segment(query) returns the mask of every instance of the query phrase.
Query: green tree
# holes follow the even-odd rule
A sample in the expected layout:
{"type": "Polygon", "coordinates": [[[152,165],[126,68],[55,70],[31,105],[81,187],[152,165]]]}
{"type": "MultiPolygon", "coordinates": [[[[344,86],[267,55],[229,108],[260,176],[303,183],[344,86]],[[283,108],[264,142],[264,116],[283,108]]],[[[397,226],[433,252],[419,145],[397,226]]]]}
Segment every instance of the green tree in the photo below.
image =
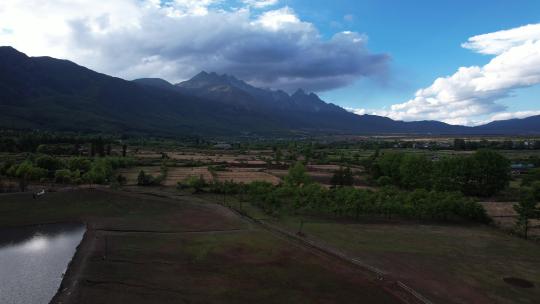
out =
{"type": "Polygon", "coordinates": [[[275,153],[274,158],[276,163],[278,164],[282,161],[283,155],[283,154],[280,148],[278,146],[275,151],[275,153]]]}
{"type": "Polygon", "coordinates": [[[485,197],[493,195],[507,187],[511,179],[510,170],[510,161],[499,153],[489,150],[479,150],[467,159],[465,168],[466,177],[465,194],[484,196],[485,197]]]}
{"type": "Polygon", "coordinates": [[[401,153],[389,152],[378,157],[376,161],[376,168],[378,176],[374,176],[375,179],[377,179],[381,176],[388,176],[392,180],[392,184],[397,185],[401,185],[400,178],[400,168],[402,160],[405,154],[401,153]]]}
{"type": "Polygon", "coordinates": [[[195,194],[203,191],[204,187],[208,186],[203,176],[202,175],[198,177],[194,176],[187,177],[184,181],[183,181],[179,183],[179,187],[182,188],[192,188],[195,194]]]}
{"type": "Polygon", "coordinates": [[[19,179],[19,186],[21,191],[25,191],[29,181],[34,180],[39,180],[47,176],[47,170],[42,168],[35,167],[32,162],[27,160],[17,166],[13,166],[10,170],[15,171],[11,173],[19,179]]]}
{"type": "Polygon", "coordinates": [[[382,176],[377,179],[377,185],[382,187],[391,185],[392,183],[392,179],[390,177],[386,176],[382,176]]]}
{"type": "Polygon", "coordinates": [[[454,140],[454,149],[457,150],[465,150],[466,148],[466,143],[464,139],[461,139],[457,138],[455,139],[454,140]]]}
{"type": "Polygon", "coordinates": [[[320,212],[324,211],[325,206],[324,202],[325,196],[324,198],[325,190],[319,183],[312,183],[301,189],[305,198],[305,204],[304,208],[312,212],[320,212]]]}
{"type": "Polygon", "coordinates": [[[8,172],[13,166],[16,166],[16,162],[12,159],[6,159],[1,163],[0,164],[0,175],[9,175],[8,172]]]}
{"type": "Polygon", "coordinates": [[[348,167],[344,168],[340,166],[340,168],[334,172],[334,173],[331,179],[331,184],[334,186],[350,186],[354,184],[354,177],[352,172],[350,168],[348,167]]]}
{"type": "Polygon", "coordinates": [[[302,185],[306,185],[310,183],[311,179],[307,173],[305,167],[302,163],[303,162],[296,162],[294,165],[289,168],[287,176],[285,176],[284,181],[285,179],[285,184],[289,186],[298,187],[302,185]]]}
{"type": "Polygon", "coordinates": [[[465,164],[466,166],[465,158],[460,156],[455,156],[451,157],[444,157],[434,164],[432,182],[433,180],[433,188],[438,191],[461,191],[464,189],[465,179],[465,164]]]}
{"type": "Polygon", "coordinates": [[[355,205],[355,211],[354,209],[356,221],[357,220],[359,220],[361,212],[362,213],[371,213],[373,209],[373,195],[371,191],[367,190],[360,189],[356,191],[358,192],[357,193],[355,205]]]}
{"type": "Polygon", "coordinates": [[[404,188],[411,189],[415,189],[420,188],[429,189],[431,186],[432,168],[433,170],[432,162],[423,155],[411,154],[406,154],[402,159],[400,164],[399,171],[400,178],[401,184],[404,188]]]}
{"type": "Polygon", "coordinates": [[[531,187],[533,196],[536,201],[540,201],[540,181],[535,181],[537,182],[532,183],[531,187]]]}
{"type": "Polygon", "coordinates": [[[42,168],[35,167],[30,161],[25,161],[19,165],[16,170],[16,177],[26,180],[40,180],[41,178],[45,178],[47,175],[47,170],[42,168]]]}
{"type": "Polygon", "coordinates": [[[535,219],[540,217],[540,210],[537,206],[537,202],[532,191],[528,190],[524,190],[521,194],[520,200],[518,204],[514,206],[514,210],[517,212],[518,216],[516,223],[516,228],[521,235],[526,239],[528,238],[529,222],[530,219],[535,219]]]}
{"type": "Polygon", "coordinates": [[[71,171],[75,171],[78,170],[84,173],[90,170],[92,163],[89,159],[81,157],[75,157],[68,159],[67,166],[71,171]]]}
{"type": "Polygon", "coordinates": [[[110,181],[113,172],[113,168],[111,162],[106,159],[98,159],[93,162],[91,166],[90,170],[83,175],[83,180],[90,183],[100,184],[104,184],[110,181]]]}
{"type": "Polygon", "coordinates": [[[37,157],[35,161],[37,167],[45,169],[49,171],[49,172],[53,172],[55,171],[63,168],[63,164],[61,160],[51,156],[47,155],[42,155],[38,157],[37,157]]]}
{"type": "Polygon", "coordinates": [[[535,182],[536,181],[540,181],[540,168],[534,168],[536,169],[528,170],[530,171],[526,174],[525,175],[522,180],[522,186],[528,186],[535,182]]]}
{"type": "Polygon", "coordinates": [[[137,180],[137,184],[141,186],[148,186],[154,184],[154,177],[151,175],[150,174],[146,174],[144,170],[140,170],[137,180]]]}
{"type": "Polygon", "coordinates": [[[55,182],[58,183],[71,183],[72,181],[72,174],[70,170],[66,169],[62,169],[60,170],[56,170],[55,173],[55,182]]]}

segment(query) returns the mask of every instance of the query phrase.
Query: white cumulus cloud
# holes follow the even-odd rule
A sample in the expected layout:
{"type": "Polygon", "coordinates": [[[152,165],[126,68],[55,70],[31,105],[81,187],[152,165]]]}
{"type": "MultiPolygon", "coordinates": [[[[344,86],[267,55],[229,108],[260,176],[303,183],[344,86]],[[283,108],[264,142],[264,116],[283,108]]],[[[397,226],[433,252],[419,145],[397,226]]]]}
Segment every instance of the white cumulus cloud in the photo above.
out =
{"type": "Polygon", "coordinates": [[[438,78],[429,87],[418,90],[413,98],[403,103],[392,105],[389,110],[371,111],[377,114],[400,120],[438,120],[453,124],[478,125],[479,117],[504,112],[498,118],[495,114],[491,119],[497,119],[503,117],[519,117],[526,113],[536,112],[521,112],[513,114],[506,112],[507,107],[496,102],[501,99],[512,95],[514,90],[540,84],[540,24],[534,24],[472,37],[462,46],[479,53],[494,56],[489,63],[483,66],[460,67],[453,75],[438,78]]]}
{"type": "Polygon", "coordinates": [[[263,8],[276,5],[277,3],[278,5],[279,0],[243,0],[242,2],[247,5],[252,7],[259,8],[263,8]]]}
{"type": "Polygon", "coordinates": [[[502,112],[492,115],[488,120],[480,122],[477,124],[479,125],[487,123],[494,121],[502,120],[515,119],[520,119],[532,116],[539,115],[540,115],[540,110],[536,111],[537,110],[531,110],[533,111],[528,111],[506,112],[502,112]]]}
{"type": "Polygon", "coordinates": [[[364,115],[370,113],[370,111],[362,108],[354,108],[346,107],[345,109],[350,112],[359,115],[364,115]]]}

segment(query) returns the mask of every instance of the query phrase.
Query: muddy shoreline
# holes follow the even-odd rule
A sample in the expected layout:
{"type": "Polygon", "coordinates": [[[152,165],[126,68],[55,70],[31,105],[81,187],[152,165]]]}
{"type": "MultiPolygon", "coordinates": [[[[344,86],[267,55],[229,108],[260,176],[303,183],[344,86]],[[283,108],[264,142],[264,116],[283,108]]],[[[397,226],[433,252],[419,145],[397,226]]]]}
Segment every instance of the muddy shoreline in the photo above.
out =
{"type": "Polygon", "coordinates": [[[77,284],[80,283],[80,279],[83,269],[86,264],[85,262],[88,257],[95,246],[95,231],[86,224],[86,230],[80,243],[77,247],[74,256],[68,264],[66,273],[64,275],[61,283],[56,294],[49,303],[54,304],[66,303],[67,302],[75,297],[77,292],[77,284]]]}

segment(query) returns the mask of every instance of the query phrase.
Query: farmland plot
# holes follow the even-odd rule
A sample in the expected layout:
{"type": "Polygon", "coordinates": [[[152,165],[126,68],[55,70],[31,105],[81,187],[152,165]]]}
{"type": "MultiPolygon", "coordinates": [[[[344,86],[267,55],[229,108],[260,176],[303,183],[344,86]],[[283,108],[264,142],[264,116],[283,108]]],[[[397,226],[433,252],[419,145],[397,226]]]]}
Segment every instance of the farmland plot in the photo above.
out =
{"type": "Polygon", "coordinates": [[[254,181],[262,181],[271,183],[275,185],[279,184],[281,181],[281,179],[273,175],[269,174],[265,172],[261,172],[256,169],[254,170],[250,168],[233,168],[229,171],[221,171],[216,173],[219,181],[232,181],[236,183],[242,183],[246,184],[250,183],[254,181]]]}

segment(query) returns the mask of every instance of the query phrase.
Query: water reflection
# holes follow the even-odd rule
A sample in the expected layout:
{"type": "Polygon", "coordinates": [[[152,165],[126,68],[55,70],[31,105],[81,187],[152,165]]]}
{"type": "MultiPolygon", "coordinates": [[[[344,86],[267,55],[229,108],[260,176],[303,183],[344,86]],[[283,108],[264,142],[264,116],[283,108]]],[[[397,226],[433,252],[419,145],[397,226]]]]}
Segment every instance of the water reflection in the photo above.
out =
{"type": "Polygon", "coordinates": [[[57,290],[67,266],[83,236],[85,229],[83,225],[77,224],[50,224],[46,225],[0,229],[0,303],[4,304],[26,303],[31,304],[36,303],[48,303],[57,290]]]}

